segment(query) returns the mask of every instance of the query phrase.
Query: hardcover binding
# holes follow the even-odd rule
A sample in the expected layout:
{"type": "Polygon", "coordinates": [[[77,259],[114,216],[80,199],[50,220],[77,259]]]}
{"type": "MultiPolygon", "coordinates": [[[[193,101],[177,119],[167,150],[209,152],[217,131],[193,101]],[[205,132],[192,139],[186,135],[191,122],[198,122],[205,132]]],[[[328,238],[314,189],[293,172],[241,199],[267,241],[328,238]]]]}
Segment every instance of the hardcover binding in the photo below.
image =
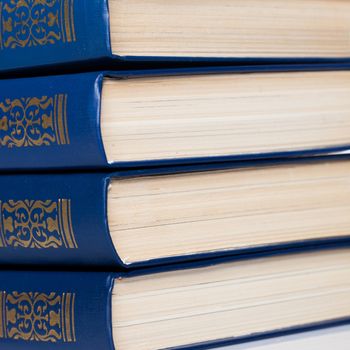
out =
{"type": "Polygon", "coordinates": [[[49,174],[34,174],[0,175],[0,264],[12,266],[20,265],[35,266],[70,266],[124,269],[136,267],[164,265],[171,263],[195,260],[220,256],[237,256],[259,252],[311,246],[315,247],[333,243],[350,242],[350,236],[316,240],[299,241],[282,244],[267,245],[250,248],[149,260],[132,264],[124,264],[118,256],[111,239],[109,232],[107,214],[107,199],[109,182],[111,178],[124,178],[216,170],[246,167],[265,166],[289,162],[312,162],[342,158],[348,158],[347,155],[337,157],[327,157],[264,161],[200,165],[137,170],[114,173],[95,173],[49,174]]]}
{"type": "Polygon", "coordinates": [[[67,64],[90,61],[104,60],[111,56],[109,32],[108,5],[108,0],[36,0],[28,2],[23,2],[7,0],[1,0],[0,5],[0,27],[4,30],[0,31],[0,71],[13,71],[28,68],[34,68],[38,69],[59,64],[67,64]],[[40,20],[36,22],[35,11],[40,5],[40,20]],[[23,16],[17,16],[21,12],[23,16]],[[15,34],[21,32],[20,36],[15,34]],[[30,29],[35,26],[35,30],[30,29]]]}
{"type": "Polygon", "coordinates": [[[248,58],[172,57],[166,57],[120,56],[112,54],[110,37],[108,0],[36,0],[25,2],[2,0],[0,4],[0,53],[0,72],[4,74],[15,74],[20,71],[26,74],[34,70],[47,72],[51,74],[53,67],[65,71],[72,68],[89,70],[92,65],[111,68],[116,66],[123,67],[150,67],[158,65],[166,66],[203,65],[215,64],[219,65],[240,64],[274,64],[278,63],[291,64],[296,62],[303,63],[324,63],[331,62],[335,63],[348,62],[349,58],[329,59],[320,57],[310,58],[248,58]],[[35,11],[38,5],[42,11],[40,21],[36,21],[35,11]],[[23,15],[20,20],[16,13],[22,13],[23,15]],[[31,30],[34,25],[36,30],[31,30]],[[17,35],[20,31],[21,35],[17,35]]]}
{"type": "Polygon", "coordinates": [[[110,303],[113,278],[111,274],[100,272],[74,273],[56,272],[0,271],[1,290],[0,295],[0,347],[4,350],[22,349],[29,350],[62,349],[86,350],[103,349],[110,350],[114,349],[112,334],[110,312],[110,303]]]}
{"type": "MultiPolygon", "coordinates": [[[[148,275],[169,271],[201,268],[217,264],[223,264],[233,259],[222,258],[197,262],[167,266],[159,268],[140,270],[124,273],[84,272],[65,272],[55,271],[45,272],[23,271],[0,271],[0,278],[1,287],[0,296],[0,343],[1,349],[8,350],[16,349],[35,350],[57,349],[94,350],[99,348],[105,350],[114,350],[118,348],[118,344],[114,345],[112,330],[112,293],[115,281],[121,278],[148,275]],[[25,314],[22,307],[18,306],[24,302],[30,312],[25,314]],[[25,317],[28,327],[23,327],[21,323],[25,317]],[[39,304],[44,308],[36,308],[39,304]]],[[[300,325],[287,329],[272,330],[266,333],[252,334],[241,338],[219,339],[208,343],[188,344],[175,349],[209,349],[217,347],[257,340],[350,323],[350,317],[341,319],[329,320],[315,324],[308,324],[300,325]]],[[[253,259],[265,256],[271,256],[282,252],[272,252],[268,254],[247,255],[238,259],[253,259]]],[[[286,250],[281,254],[297,254],[307,250],[286,250]]],[[[327,249],[345,248],[343,246],[336,245],[322,248],[327,249]]]]}
{"type": "Polygon", "coordinates": [[[0,166],[1,170],[25,170],[61,168],[77,168],[90,166],[97,167],[103,167],[106,163],[99,130],[100,95],[102,82],[102,75],[97,73],[86,73],[88,74],[62,76],[7,80],[0,81],[0,157],[2,161],[0,166]]]}
{"type": "Polygon", "coordinates": [[[1,198],[0,203],[0,264],[9,265],[21,264],[26,265],[41,265],[80,266],[84,265],[97,266],[118,266],[119,260],[115,251],[109,234],[106,213],[106,203],[107,181],[104,174],[71,174],[6,175],[0,177],[1,198]]]}
{"type": "Polygon", "coordinates": [[[222,157],[205,157],[182,159],[156,160],[129,162],[118,162],[109,164],[104,151],[100,127],[101,94],[103,78],[107,76],[117,79],[134,79],[150,76],[163,76],[230,73],[237,74],[256,72],[265,72],[327,70],[350,70],[350,63],[340,65],[301,65],[287,66],[217,67],[180,69],[101,72],[46,77],[6,80],[0,81],[0,157],[2,161],[0,165],[0,171],[71,169],[92,169],[113,168],[120,169],[188,164],[260,159],[265,158],[294,157],[322,154],[330,154],[350,150],[350,143],[337,147],[271,153],[245,154],[234,154],[222,157]]]}

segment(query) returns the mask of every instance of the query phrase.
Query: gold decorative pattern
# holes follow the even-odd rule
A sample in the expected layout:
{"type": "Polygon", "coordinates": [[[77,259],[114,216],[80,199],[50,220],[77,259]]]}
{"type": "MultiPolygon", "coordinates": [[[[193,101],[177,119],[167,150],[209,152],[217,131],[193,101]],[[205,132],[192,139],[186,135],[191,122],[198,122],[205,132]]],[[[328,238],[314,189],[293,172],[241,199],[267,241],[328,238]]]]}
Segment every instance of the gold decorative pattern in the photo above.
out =
{"type": "Polygon", "coordinates": [[[65,248],[74,249],[78,247],[75,238],[72,226],[71,209],[71,201],[68,199],[58,199],[57,201],[47,200],[16,200],[0,201],[0,247],[3,248],[7,247],[41,249],[58,248],[65,248]]]}
{"type": "Polygon", "coordinates": [[[74,0],[2,0],[0,3],[0,49],[11,49],[28,47],[45,46],[51,44],[76,42],[76,37],[74,19],[74,0]]]}
{"type": "Polygon", "coordinates": [[[68,96],[65,94],[57,94],[52,96],[47,96],[37,97],[0,100],[0,147],[14,148],[25,147],[35,147],[55,145],[65,145],[70,144],[67,122],[67,102],[68,96]]]}
{"type": "Polygon", "coordinates": [[[63,293],[61,294],[52,292],[48,294],[36,292],[10,292],[2,291],[0,294],[0,338],[26,341],[49,342],[53,343],[62,342],[76,342],[75,325],[75,315],[74,311],[75,305],[75,293],[63,293]]]}

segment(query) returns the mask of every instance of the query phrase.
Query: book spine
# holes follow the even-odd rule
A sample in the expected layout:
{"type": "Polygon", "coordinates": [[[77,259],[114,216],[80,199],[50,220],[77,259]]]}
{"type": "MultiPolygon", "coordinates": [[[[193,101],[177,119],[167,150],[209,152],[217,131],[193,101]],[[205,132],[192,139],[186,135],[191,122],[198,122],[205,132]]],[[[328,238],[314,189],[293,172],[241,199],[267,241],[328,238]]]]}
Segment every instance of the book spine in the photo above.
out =
{"type": "Polygon", "coordinates": [[[0,176],[0,264],[10,266],[20,265],[31,266],[53,266],[66,267],[73,266],[118,267],[120,262],[116,253],[109,233],[107,219],[106,196],[108,185],[108,179],[102,174],[62,174],[4,175],[0,176]]]}
{"type": "Polygon", "coordinates": [[[87,61],[93,61],[105,58],[111,57],[109,29],[108,0],[42,0],[24,1],[0,0],[0,72],[29,68],[39,68],[46,66],[87,61]]]}
{"type": "Polygon", "coordinates": [[[6,80],[0,81],[0,170],[27,170],[64,168],[104,167],[107,163],[101,138],[100,125],[100,103],[103,75],[98,73],[87,73],[85,74],[6,80]]]}
{"type": "Polygon", "coordinates": [[[73,273],[67,272],[42,272],[0,271],[1,288],[0,295],[0,346],[2,350],[50,350],[55,349],[76,350],[103,349],[110,350],[114,349],[112,336],[110,311],[111,290],[113,282],[113,276],[106,273],[80,272],[73,273]]]}

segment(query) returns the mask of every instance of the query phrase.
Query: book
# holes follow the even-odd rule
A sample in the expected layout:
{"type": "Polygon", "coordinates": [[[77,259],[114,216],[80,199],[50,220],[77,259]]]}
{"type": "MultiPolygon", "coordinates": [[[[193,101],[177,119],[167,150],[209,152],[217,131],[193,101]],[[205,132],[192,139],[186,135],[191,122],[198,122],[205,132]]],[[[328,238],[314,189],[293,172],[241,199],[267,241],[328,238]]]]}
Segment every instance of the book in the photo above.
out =
{"type": "Polygon", "coordinates": [[[27,170],[79,169],[94,168],[124,168],[180,164],[205,163],[219,161],[337,153],[350,150],[350,105],[348,97],[350,92],[350,64],[339,65],[271,66],[208,68],[140,71],[103,72],[19,79],[0,80],[0,170],[27,170]]]}
{"type": "Polygon", "coordinates": [[[185,348],[205,348],[314,329],[350,322],[349,282],[350,264],[349,246],[320,250],[264,255],[236,260],[229,259],[208,261],[192,264],[169,266],[164,269],[140,270],[129,273],[34,271],[0,271],[1,286],[0,299],[1,304],[0,345],[3,350],[24,349],[75,349],[134,350],[185,348]]]}
{"type": "Polygon", "coordinates": [[[350,28],[350,6],[346,0],[295,0],[281,3],[276,0],[257,1],[235,0],[179,0],[168,2],[160,0],[49,0],[38,0],[24,1],[2,0],[0,10],[0,71],[15,71],[21,69],[45,68],[69,63],[69,67],[88,68],[95,64],[112,65],[113,61],[122,62],[148,61],[153,62],[185,62],[204,61],[225,62],[234,60],[238,62],[255,61],[283,60],[287,62],[294,60],[344,60],[350,57],[348,35],[350,28]]]}
{"type": "Polygon", "coordinates": [[[208,257],[233,255],[293,247],[312,246],[335,242],[346,242],[350,240],[350,221],[348,213],[350,202],[350,163],[347,156],[216,164],[209,165],[138,170],[110,173],[9,174],[0,176],[0,264],[7,265],[67,266],[129,268],[165,264],[208,257]]]}

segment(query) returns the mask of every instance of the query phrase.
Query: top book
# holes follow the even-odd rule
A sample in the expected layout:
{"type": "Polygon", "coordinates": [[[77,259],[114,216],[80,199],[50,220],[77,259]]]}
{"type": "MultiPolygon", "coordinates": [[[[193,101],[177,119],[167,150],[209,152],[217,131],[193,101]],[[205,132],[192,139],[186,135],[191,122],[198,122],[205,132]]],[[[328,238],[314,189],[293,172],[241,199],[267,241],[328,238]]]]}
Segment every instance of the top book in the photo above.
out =
{"type": "Polygon", "coordinates": [[[1,0],[0,5],[0,71],[4,72],[28,68],[36,68],[68,63],[104,64],[111,63],[113,59],[117,61],[165,61],[169,62],[198,60],[206,62],[232,60],[242,61],[251,60],[296,60],[345,59],[350,58],[350,1],[338,0],[291,0],[287,1],[271,0],[260,1],[256,0],[93,0],[1,0]]]}

